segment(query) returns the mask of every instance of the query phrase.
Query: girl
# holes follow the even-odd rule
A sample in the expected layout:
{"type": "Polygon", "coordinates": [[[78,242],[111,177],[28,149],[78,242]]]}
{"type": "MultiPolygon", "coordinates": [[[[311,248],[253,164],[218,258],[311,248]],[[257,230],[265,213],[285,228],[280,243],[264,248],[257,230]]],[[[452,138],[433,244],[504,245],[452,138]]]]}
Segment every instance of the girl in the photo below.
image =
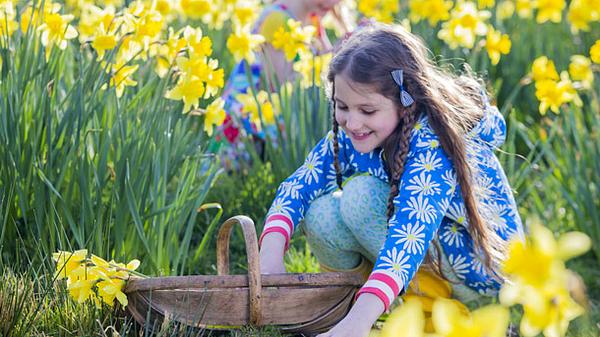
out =
{"type": "Polygon", "coordinates": [[[497,269],[505,254],[505,245],[512,235],[522,235],[522,225],[508,181],[493,151],[504,142],[505,122],[498,110],[490,105],[479,83],[469,76],[456,77],[439,70],[426,58],[426,49],[418,38],[399,27],[371,25],[355,33],[343,43],[331,62],[328,75],[333,109],[333,129],[309,154],[303,166],[281,184],[267,218],[260,242],[261,272],[266,273],[284,273],[283,256],[293,232],[300,223],[313,252],[325,270],[351,270],[369,273],[368,279],[357,295],[356,300],[347,316],[323,336],[367,336],[372,325],[398,295],[406,291],[432,297],[448,295],[443,283],[435,291],[419,290],[412,281],[418,269],[422,285],[441,277],[452,282],[452,298],[473,305],[483,296],[494,296],[503,280],[497,269]]]}
{"type": "MultiPolygon", "coordinates": [[[[320,23],[320,18],[332,10],[341,0],[280,0],[265,6],[253,28],[253,33],[262,35],[266,39],[256,60],[252,65],[243,60],[234,67],[225,87],[223,95],[227,117],[217,136],[218,146],[225,152],[224,161],[225,167],[229,169],[236,168],[241,155],[248,161],[249,155],[243,150],[243,145],[238,139],[241,128],[257,142],[259,154],[261,151],[261,145],[265,136],[264,131],[259,131],[249,118],[243,118],[241,113],[243,105],[236,99],[236,95],[250,93],[251,85],[257,90],[275,90],[280,84],[293,79],[294,75],[292,63],[287,61],[283,52],[274,48],[272,44],[275,32],[281,27],[285,27],[289,18],[299,21],[304,25],[314,25],[317,29],[314,49],[323,52],[329,51],[331,46],[324,29],[320,23]],[[268,83],[261,83],[261,74],[268,83]],[[225,140],[232,146],[227,146],[225,140]],[[247,75],[249,69],[251,74],[247,75]]],[[[271,132],[271,138],[276,138],[276,130],[266,130],[271,132]]]]}

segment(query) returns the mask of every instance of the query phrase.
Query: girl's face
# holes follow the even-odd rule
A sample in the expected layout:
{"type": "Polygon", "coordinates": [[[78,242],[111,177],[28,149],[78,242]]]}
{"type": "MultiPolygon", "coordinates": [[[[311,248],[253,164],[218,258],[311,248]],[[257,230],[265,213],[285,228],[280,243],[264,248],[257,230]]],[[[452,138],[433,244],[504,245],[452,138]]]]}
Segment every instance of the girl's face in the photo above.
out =
{"type": "Polygon", "coordinates": [[[340,126],[350,138],[355,149],[362,153],[367,153],[382,145],[387,138],[395,129],[399,122],[399,117],[396,105],[393,101],[376,92],[370,86],[354,82],[343,74],[335,76],[335,95],[333,99],[336,101],[336,109],[335,114],[336,120],[340,126]]]}
{"type": "Polygon", "coordinates": [[[312,12],[319,16],[323,16],[329,12],[334,6],[338,4],[341,0],[305,0],[306,5],[310,10],[312,12]]]}

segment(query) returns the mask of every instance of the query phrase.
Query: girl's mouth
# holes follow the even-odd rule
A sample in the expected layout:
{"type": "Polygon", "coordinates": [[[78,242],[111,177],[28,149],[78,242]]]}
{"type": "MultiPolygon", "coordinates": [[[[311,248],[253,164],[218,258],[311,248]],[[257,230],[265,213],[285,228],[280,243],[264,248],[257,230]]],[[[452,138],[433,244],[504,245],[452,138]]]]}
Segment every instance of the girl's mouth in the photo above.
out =
{"type": "Polygon", "coordinates": [[[360,141],[364,140],[370,136],[373,132],[374,131],[370,131],[368,132],[350,132],[352,138],[358,141],[360,141]]]}

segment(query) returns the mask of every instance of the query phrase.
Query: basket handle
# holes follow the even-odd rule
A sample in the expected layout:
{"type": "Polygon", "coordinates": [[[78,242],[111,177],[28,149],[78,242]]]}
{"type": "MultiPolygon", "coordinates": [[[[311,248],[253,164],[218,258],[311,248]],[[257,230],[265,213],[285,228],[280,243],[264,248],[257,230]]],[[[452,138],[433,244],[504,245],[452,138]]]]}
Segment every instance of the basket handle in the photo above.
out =
{"type": "Polygon", "coordinates": [[[246,245],[246,250],[248,261],[248,278],[249,292],[250,314],[250,323],[258,327],[262,319],[261,294],[262,290],[257,237],[254,223],[249,217],[240,215],[230,218],[223,223],[218,233],[217,246],[217,271],[218,275],[229,275],[229,242],[232,229],[234,224],[239,224],[242,228],[246,245]]]}

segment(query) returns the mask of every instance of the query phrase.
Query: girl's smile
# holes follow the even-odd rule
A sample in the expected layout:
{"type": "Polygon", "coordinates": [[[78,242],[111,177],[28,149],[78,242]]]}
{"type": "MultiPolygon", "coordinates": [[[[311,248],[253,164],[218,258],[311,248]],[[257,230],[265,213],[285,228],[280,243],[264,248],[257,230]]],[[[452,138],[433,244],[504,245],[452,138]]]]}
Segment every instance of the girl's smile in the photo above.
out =
{"type": "Polygon", "coordinates": [[[388,98],[376,92],[372,87],[352,81],[346,75],[342,74],[335,77],[335,95],[336,109],[335,114],[337,122],[350,138],[355,149],[360,152],[367,153],[382,145],[386,138],[392,134],[399,122],[399,118],[396,106],[394,102],[388,98]]]}

